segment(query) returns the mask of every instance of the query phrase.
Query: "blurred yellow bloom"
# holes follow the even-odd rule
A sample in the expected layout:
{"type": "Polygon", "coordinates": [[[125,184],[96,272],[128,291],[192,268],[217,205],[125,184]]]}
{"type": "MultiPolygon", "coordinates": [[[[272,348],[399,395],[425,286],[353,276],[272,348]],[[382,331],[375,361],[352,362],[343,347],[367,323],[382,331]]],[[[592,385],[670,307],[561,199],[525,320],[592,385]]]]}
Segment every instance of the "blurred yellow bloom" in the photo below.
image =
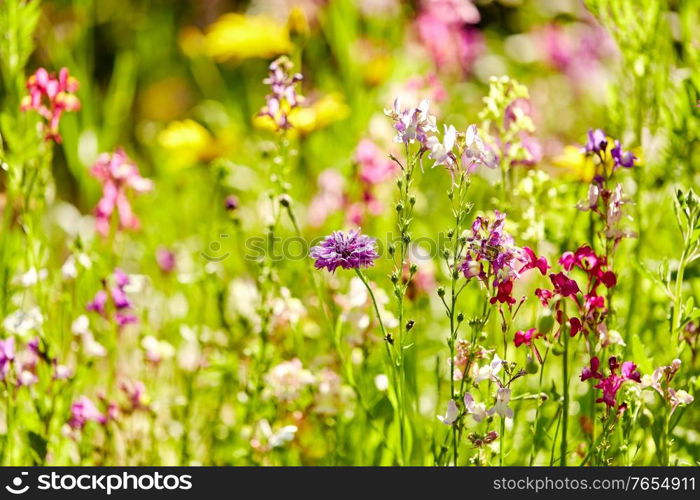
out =
{"type": "Polygon", "coordinates": [[[222,155],[228,150],[231,143],[231,138],[225,135],[216,139],[205,127],[190,119],[172,122],[158,134],[158,144],[170,154],[172,164],[177,167],[187,166],[202,161],[208,161],[222,155]]]}
{"type": "MultiPolygon", "coordinates": [[[[552,164],[556,167],[567,170],[576,178],[585,182],[591,182],[596,174],[603,174],[601,164],[596,165],[597,160],[587,157],[578,146],[569,145],[564,147],[563,153],[552,159],[552,164]]],[[[637,158],[633,168],[637,168],[643,165],[643,157],[641,148],[636,148],[631,151],[637,158]]],[[[608,138],[608,145],[605,154],[609,160],[611,157],[611,151],[614,146],[614,142],[612,138],[608,138]]]]}
{"type": "Polygon", "coordinates": [[[590,182],[593,178],[595,174],[595,166],[593,162],[583,154],[580,147],[570,145],[564,147],[563,153],[552,159],[552,164],[557,167],[567,170],[575,177],[586,182],[590,182]]]}
{"type": "MultiPolygon", "coordinates": [[[[333,93],[322,97],[307,107],[299,107],[292,110],[289,115],[289,119],[292,125],[292,131],[297,131],[297,133],[306,134],[325,127],[334,122],[345,119],[349,114],[350,110],[341,94],[333,93]]],[[[267,116],[256,116],[253,120],[254,126],[259,129],[272,131],[276,130],[275,124],[271,118],[267,116]]]]}
{"type": "Polygon", "coordinates": [[[308,37],[310,29],[307,17],[303,9],[298,6],[296,6],[291,9],[287,22],[287,27],[290,33],[293,35],[299,36],[303,38],[308,37]]]}
{"type": "Polygon", "coordinates": [[[219,60],[253,58],[251,57],[270,58],[279,55],[289,53],[293,47],[287,27],[271,18],[266,16],[249,16],[231,13],[223,15],[207,29],[204,42],[206,54],[219,60]]]}

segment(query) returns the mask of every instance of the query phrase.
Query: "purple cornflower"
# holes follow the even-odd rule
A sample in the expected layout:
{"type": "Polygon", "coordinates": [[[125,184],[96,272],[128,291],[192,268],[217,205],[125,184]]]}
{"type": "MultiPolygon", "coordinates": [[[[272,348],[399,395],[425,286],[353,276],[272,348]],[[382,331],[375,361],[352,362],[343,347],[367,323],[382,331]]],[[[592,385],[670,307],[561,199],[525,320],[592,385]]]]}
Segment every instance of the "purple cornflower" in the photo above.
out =
{"type": "Polygon", "coordinates": [[[372,267],[377,256],[375,239],[361,234],[359,229],[346,232],[336,231],[326,237],[322,243],[311,249],[310,255],[315,261],[315,268],[320,269],[325,268],[333,272],[339,267],[346,269],[358,269],[362,267],[372,267]]]}
{"type": "Polygon", "coordinates": [[[266,104],[259,113],[260,116],[269,116],[275,123],[278,130],[285,130],[291,128],[292,126],[289,120],[289,113],[292,109],[296,108],[303,99],[303,96],[296,94],[296,85],[304,77],[299,73],[291,73],[293,65],[288,56],[281,56],[271,63],[269,67],[269,76],[262,82],[270,86],[272,92],[266,96],[266,104]]]}
{"type": "Polygon", "coordinates": [[[634,154],[629,151],[623,151],[622,147],[619,141],[615,139],[614,146],[611,150],[611,155],[614,161],[615,168],[622,166],[622,167],[629,168],[634,167],[634,163],[637,158],[634,154]]]}
{"type": "Polygon", "coordinates": [[[608,143],[606,135],[604,131],[600,129],[589,129],[588,134],[588,139],[584,149],[585,153],[590,154],[599,154],[605,152],[608,143]]]}
{"type": "Polygon", "coordinates": [[[385,110],[385,114],[391,118],[394,122],[394,127],[397,133],[393,141],[398,143],[411,144],[417,141],[425,148],[429,148],[428,140],[431,135],[437,132],[436,121],[435,117],[429,114],[429,105],[427,100],[422,100],[417,107],[404,109],[402,107],[401,100],[398,96],[394,101],[392,110],[385,110]]]}

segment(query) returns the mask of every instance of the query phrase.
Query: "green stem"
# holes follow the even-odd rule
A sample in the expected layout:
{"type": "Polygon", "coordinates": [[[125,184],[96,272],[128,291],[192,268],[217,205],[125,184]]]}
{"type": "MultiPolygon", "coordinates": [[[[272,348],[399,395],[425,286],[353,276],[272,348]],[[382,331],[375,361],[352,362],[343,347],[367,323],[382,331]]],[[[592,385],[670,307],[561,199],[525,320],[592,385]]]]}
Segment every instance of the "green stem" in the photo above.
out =
{"type": "Polygon", "coordinates": [[[564,347],[563,358],[563,402],[562,425],[562,432],[560,454],[561,452],[561,466],[567,466],[567,437],[568,427],[569,405],[569,382],[568,359],[568,353],[569,335],[567,331],[562,331],[564,347]]]}

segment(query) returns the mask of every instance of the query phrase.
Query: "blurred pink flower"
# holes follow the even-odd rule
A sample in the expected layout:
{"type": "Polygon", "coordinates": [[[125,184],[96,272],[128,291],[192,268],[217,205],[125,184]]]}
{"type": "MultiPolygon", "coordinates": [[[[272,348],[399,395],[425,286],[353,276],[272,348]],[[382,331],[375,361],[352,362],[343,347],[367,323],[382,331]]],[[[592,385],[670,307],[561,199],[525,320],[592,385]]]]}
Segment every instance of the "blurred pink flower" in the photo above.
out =
{"type": "Polygon", "coordinates": [[[26,84],[29,94],[22,99],[20,110],[25,111],[31,109],[36,111],[47,120],[47,127],[45,139],[60,143],[61,137],[58,130],[60,118],[63,112],[70,112],[80,110],[80,102],[74,94],[78,89],[79,83],[75,78],[70,76],[67,68],[62,68],[57,78],[54,74],[49,74],[45,68],[38,68],[34,75],[29,77],[26,84]]]}
{"type": "Polygon", "coordinates": [[[339,172],[333,169],[326,169],[319,176],[317,182],[319,190],[310,203],[309,212],[309,222],[311,226],[318,227],[322,225],[330,214],[339,211],[343,207],[345,195],[344,194],[344,178],[339,172]]]}
{"type": "Polygon", "coordinates": [[[137,167],[127,156],[123,149],[119,148],[113,154],[105,153],[101,154],[89,172],[102,183],[102,196],[95,210],[97,232],[106,237],[110,231],[110,219],[116,208],[119,216],[119,229],[138,229],[140,222],[133,212],[126,193],[130,189],[138,193],[149,191],[153,189],[152,181],[141,176],[137,167]]]}
{"type": "Polygon", "coordinates": [[[176,259],[175,254],[172,250],[162,247],[157,250],[156,254],[156,258],[159,268],[165,273],[170,273],[175,269],[176,265],[176,259]]]}
{"type": "Polygon", "coordinates": [[[482,51],[484,46],[483,37],[479,31],[467,25],[476,24],[480,19],[479,13],[475,6],[469,1],[447,0],[425,0],[422,4],[422,9],[415,20],[418,37],[421,43],[429,52],[438,70],[445,70],[452,71],[456,69],[466,73],[470,70],[475,60],[482,51]]]}
{"type": "Polygon", "coordinates": [[[398,172],[398,165],[388,158],[385,152],[380,148],[370,139],[362,139],[359,143],[355,151],[355,160],[358,164],[360,168],[360,177],[361,181],[371,185],[381,183],[391,179],[398,172]]]}
{"type": "Polygon", "coordinates": [[[88,421],[94,421],[104,425],[107,421],[106,416],[100,412],[91,400],[85,396],[81,396],[71,405],[71,416],[68,423],[71,428],[75,430],[81,430],[86,425],[88,421]]]}

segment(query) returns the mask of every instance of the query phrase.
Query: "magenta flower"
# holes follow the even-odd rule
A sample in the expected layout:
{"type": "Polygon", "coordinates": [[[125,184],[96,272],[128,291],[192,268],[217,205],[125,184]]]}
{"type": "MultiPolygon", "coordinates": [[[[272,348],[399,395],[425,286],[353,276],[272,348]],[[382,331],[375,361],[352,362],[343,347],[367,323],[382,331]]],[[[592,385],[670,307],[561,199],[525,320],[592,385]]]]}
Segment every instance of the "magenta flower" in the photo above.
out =
{"type": "Polygon", "coordinates": [[[159,248],[156,253],[156,258],[159,268],[165,273],[170,273],[175,269],[176,265],[176,258],[174,252],[167,248],[159,248]]]}
{"type": "Polygon", "coordinates": [[[81,430],[90,420],[104,425],[107,421],[106,416],[100,412],[91,400],[85,396],[81,396],[71,405],[71,416],[68,423],[71,428],[75,430],[81,430]]]}
{"type": "Polygon", "coordinates": [[[12,363],[15,358],[15,341],[13,336],[5,340],[0,340],[0,381],[5,380],[6,377],[10,369],[12,363]]]}
{"type": "Polygon", "coordinates": [[[598,357],[594,357],[590,359],[589,367],[584,368],[581,374],[581,381],[587,380],[591,378],[602,379],[603,376],[598,370],[600,362],[598,357]]]}
{"type": "Polygon", "coordinates": [[[104,315],[106,311],[105,307],[108,299],[108,295],[106,291],[100,289],[96,294],[92,301],[87,304],[87,310],[90,311],[96,312],[101,315],[104,315]]]}
{"type": "Polygon", "coordinates": [[[525,331],[516,331],[514,338],[514,343],[516,347],[523,345],[525,345],[531,348],[533,340],[541,336],[541,334],[538,334],[536,328],[531,328],[525,331]]]}
{"type": "Polygon", "coordinates": [[[519,271],[522,272],[534,268],[538,269],[543,276],[546,275],[547,271],[550,267],[545,257],[537,257],[534,252],[528,247],[523,247],[526,259],[527,259],[524,267],[519,271]]]}
{"type": "Polygon", "coordinates": [[[576,281],[567,277],[564,273],[560,272],[555,274],[550,274],[550,279],[555,289],[555,292],[565,297],[573,296],[580,292],[579,286],[576,281]]]}
{"type": "Polygon", "coordinates": [[[61,116],[63,112],[70,112],[80,110],[80,102],[74,94],[78,89],[78,81],[70,76],[67,68],[61,68],[58,77],[48,73],[46,69],[38,68],[34,75],[29,77],[26,84],[29,94],[22,99],[21,106],[22,111],[32,109],[38,112],[46,121],[46,140],[52,140],[57,143],[61,143],[61,137],[58,129],[61,116]]]}
{"type": "Polygon", "coordinates": [[[129,276],[117,267],[114,272],[109,285],[106,279],[103,283],[106,289],[100,290],[96,293],[94,299],[87,304],[87,310],[95,312],[108,319],[107,304],[111,301],[114,313],[114,321],[119,327],[138,322],[137,317],[132,312],[133,304],[126,292],[126,287],[129,283],[129,276]]]}
{"type": "Polygon", "coordinates": [[[105,153],[101,154],[90,170],[91,175],[99,180],[102,184],[102,196],[95,210],[97,232],[106,237],[110,231],[110,219],[115,210],[119,213],[119,229],[138,229],[140,222],[132,210],[127,194],[130,189],[138,193],[147,192],[153,189],[153,184],[151,180],[141,177],[138,168],[127,156],[123,149],[119,148],[113,154],[105,153]]]}
{"type": "Polygon", "coordinates": [[[539,298],[543,306],[548,306],[549,302],[552,298],[554,293],[550,290],[537,288],[535,291],[535,295],[539,298]]]}
{"type": "MultiPolygon", "coordinates": [[[[583,369],[581,376],[582,382],[591,378],[599,380],[595,388],[603,390],[603,395],[595,401],[605,403],[608,407],[615,407],[617,404],[616,397],[617,393],[624,383],[628,381],[639,383],[641,382],[641,376],[635,363],[628,361],[624,362],[620,365],[615,356],[611,356],[608,361],[610,373],[606,378],[599,370],[600,362],[597,357],[593,357],[590,362],[590,366],[583,369]],[[619,368],[622,374],[616,373],[619,368]]],[[[619,408],[624,406],[624,402],[619,408]]]]}
{"type": "Polygon", "coordinates": [[[315,268],[320,269],[325,268],[332,273],[339,267],[346,269],[358,269],[362,267],[371,267],[378,256],[376,249],[376,240],[365,235],[361,235],[359,229],[346,232],[336,231],[326,237],[320,245],[314,246],[311,250],[310,255],[315,261],[315,268]]]}

